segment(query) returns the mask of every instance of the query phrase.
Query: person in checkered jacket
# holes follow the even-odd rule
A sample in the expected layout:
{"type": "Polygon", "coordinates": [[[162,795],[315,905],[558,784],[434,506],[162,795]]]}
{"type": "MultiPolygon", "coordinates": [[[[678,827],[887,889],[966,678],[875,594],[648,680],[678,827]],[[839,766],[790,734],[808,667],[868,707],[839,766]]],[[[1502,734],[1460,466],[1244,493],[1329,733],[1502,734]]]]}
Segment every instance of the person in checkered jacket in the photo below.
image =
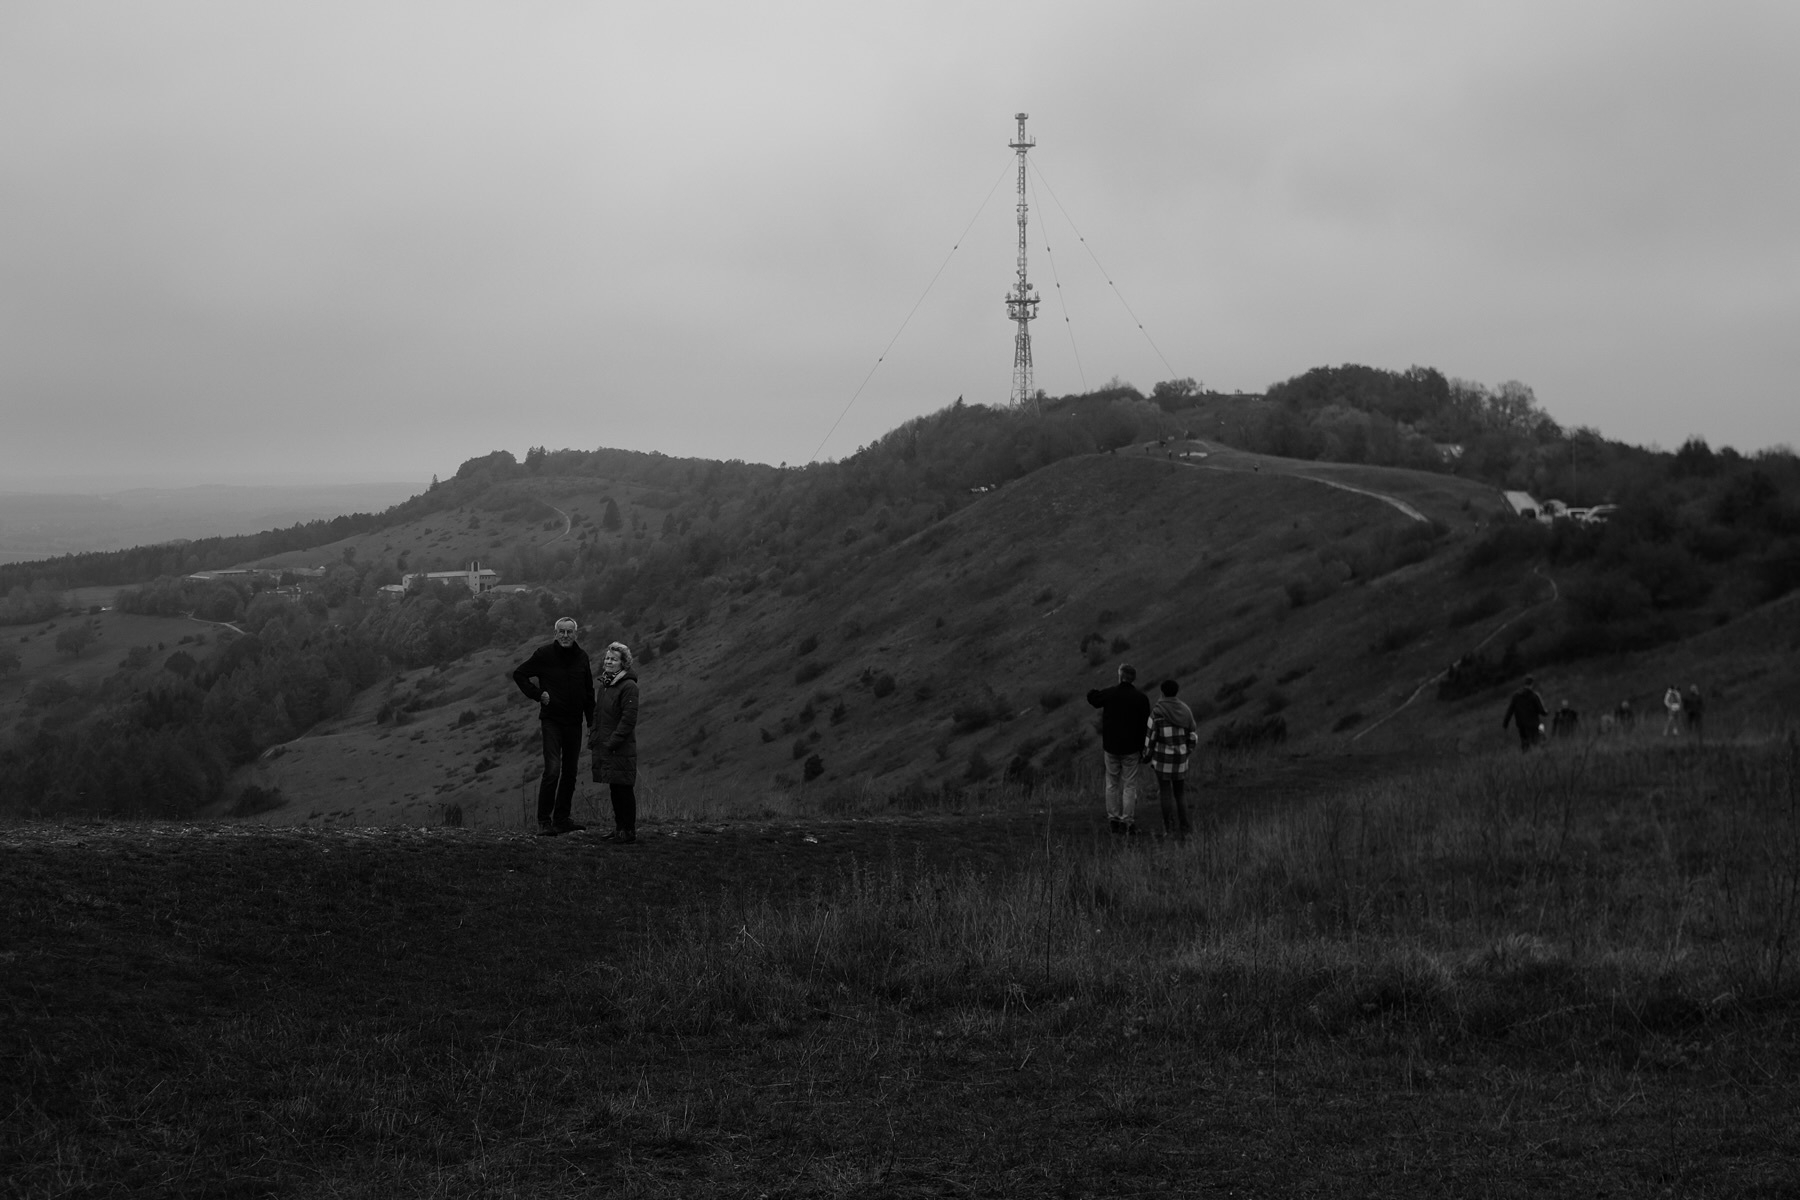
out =
{"type": "Polygon", "coordinates": [[[1197,723],[1189,707],[1177,698],[1179,684],[1169,678],[1161,683],[1162,696],[1155,704],[1147,720],[1145,744],[1145,756],[1153,769],[1157,783],[1164,834],[1185,840],[1191,828],[1185,801],[1185,775],[1192,750],[1198,743],[1197,723]]]}

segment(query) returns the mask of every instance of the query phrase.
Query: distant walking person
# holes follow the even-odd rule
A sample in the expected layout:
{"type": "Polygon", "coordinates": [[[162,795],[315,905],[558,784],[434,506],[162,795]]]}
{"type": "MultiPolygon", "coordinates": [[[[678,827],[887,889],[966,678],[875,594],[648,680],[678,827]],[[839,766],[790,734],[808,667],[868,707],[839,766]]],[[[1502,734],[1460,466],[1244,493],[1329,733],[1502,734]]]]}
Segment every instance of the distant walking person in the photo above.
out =
{"type": "Polygon", "coordinates": [[[585,828],[571,820],[572,799],[578,775],[583,723],[592,724],[594,713],[594,686],[589,654],[576,643],[577,621],[567,616],[555,622],[555,640],[537,650],[511,674],[521,692],[539,705],[542,747],[544,763],[538,794],[538,833],[549,836],[585,828]]]}
{"type": "Polygon", "coordinates": [[[595,700],[593,780],[609,785],[615,828],[602,839],[624,845],[635,843],[637,745],[635,736],[639,706],[639,686],[630,649],[621,642],[612,642],[605,652],[595,700]]]}
{"type": "Polygon", "coordinates": [[[1527,676],[1522,687],[1511,696],[1503,721],[1503,729],[1516,722],[1522,752],[1530,749],[1541,738],[1543,722],[1548,710],[1535,689],[1533,677],[1527,676]]]}
{"type": "Polygon", "coordinates": [[[1127,663],[1118,667],[1118,683],[1112,688],[1090,690],[1086,695],[1090,706],[1101,709],[1102,741],[1105,775],[1105,805],[1110,829],[1116,834],[1129,835],[1135,832],[1138,769],[1144,755],[1146,726],[1151,708],[1150,699],[1135,688],[1136,669],[1127,663]]]}
{"type": "Polygon", "coordinates": [[[1573,708],[1568,700],[1564,699],[1552,718],[1551,729],[1552,735],[1559,739],[1572,737],[1576,734],[1579,720],[1578,712],[1573,708]]]}
{"type": "Polygon", "coordinates": [[[1198,741],[1197,724],[1189,706],[1176,698],[1180,685],[1170,678],[1161,684],[1161,697],[1152,708],[1147,723],[1145,750],[1156,779],[1164,833],[1180,840],[1186,840],[1191,828],[1185,801],[1185,775],[1191,753],[1198,741]]]}
{"type": "Polygon", "coordinates": [[[1683,704],[1688,729],[1696,738],[1703,741],[1703,717],[1704,707],[1702,695],[1697,685],[1690,684],[1683,696],[1683,704]]]}
{"type": "Polygon", "coordinates": [[[1665,690],[1663,702],[1667,716],[1663,733],[1664,737],[1680,735],[1683,704],[1682,694],[1676,686],[1672,685],[1665,690]]]}

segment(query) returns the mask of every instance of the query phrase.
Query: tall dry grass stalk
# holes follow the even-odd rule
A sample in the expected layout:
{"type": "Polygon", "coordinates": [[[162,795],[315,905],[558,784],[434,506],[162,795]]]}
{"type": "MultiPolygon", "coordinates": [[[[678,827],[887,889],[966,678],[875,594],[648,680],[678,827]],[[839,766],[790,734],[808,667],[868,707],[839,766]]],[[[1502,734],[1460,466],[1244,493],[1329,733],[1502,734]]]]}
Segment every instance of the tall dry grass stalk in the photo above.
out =
{"type": "Polygon", "coordinates": [[[1027,1013],[1073,1022],[1127,1020],[1257,1038],[1276,1026],[1331,1034],[1398,1015],[1448,1036],[1507,1030],[1549,1039],[1602,1015],[1640,1027],[1793,997],[1800,988],[1794,941],[1800,930],[1800,740],[1791,735],[1748,745],[1590,747],[1575,753],[1487,756],[1209,827],[1191,846],[1043,843],[1013,869],[997,874],[938,875],[906,862],[860,871],[829,892],[783,903],[727,896],[673,915],[636,957],[589,973],[588,982],[644,1027],[696,1031],[733,1023],[784,1022],[867,1007],[974,1014],[1001,1021],[1027,1013]]]}

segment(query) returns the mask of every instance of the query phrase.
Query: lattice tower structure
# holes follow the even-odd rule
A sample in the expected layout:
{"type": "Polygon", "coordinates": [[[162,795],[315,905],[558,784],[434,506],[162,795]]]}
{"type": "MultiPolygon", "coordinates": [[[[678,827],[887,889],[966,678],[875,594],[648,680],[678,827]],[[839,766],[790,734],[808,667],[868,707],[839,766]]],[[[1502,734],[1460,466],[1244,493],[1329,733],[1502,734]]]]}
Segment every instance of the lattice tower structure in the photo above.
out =
{"type": "Polygon", "coordinates": [[[1013,288],[1005,298],[1009,318],[1016,324],[1015,347],[1011,399],[1012,405],[1036,412],[1029,322],[1035,319],[1040,298],[1030,285],[1028,278],[1027,245],[1028,208],[1027,197],[1027,153],[1036,143],[1026,135],[1027,113],[1015,113],[1018,134],[1010,145],[1017,153],[1017,215],[1018,237],[1017,277],[1013,288]]]}

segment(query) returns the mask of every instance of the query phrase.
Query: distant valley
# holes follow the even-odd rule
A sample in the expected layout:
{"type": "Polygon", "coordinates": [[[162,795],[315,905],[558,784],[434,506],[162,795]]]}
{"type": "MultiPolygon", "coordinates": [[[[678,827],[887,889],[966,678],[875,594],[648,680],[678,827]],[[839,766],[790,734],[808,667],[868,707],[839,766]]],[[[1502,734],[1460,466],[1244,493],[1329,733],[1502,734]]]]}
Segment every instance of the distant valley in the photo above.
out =
{"type": "Polygon", "coordinates": [[[379,482],[358,484],[311,485],[147,487],[102,493],[0,492],[0,563],[29,561],[74,553],[102,552],[168,541],[245,534],[358,512],[380,512],[426,489],[423,482],[379,482]]]}

